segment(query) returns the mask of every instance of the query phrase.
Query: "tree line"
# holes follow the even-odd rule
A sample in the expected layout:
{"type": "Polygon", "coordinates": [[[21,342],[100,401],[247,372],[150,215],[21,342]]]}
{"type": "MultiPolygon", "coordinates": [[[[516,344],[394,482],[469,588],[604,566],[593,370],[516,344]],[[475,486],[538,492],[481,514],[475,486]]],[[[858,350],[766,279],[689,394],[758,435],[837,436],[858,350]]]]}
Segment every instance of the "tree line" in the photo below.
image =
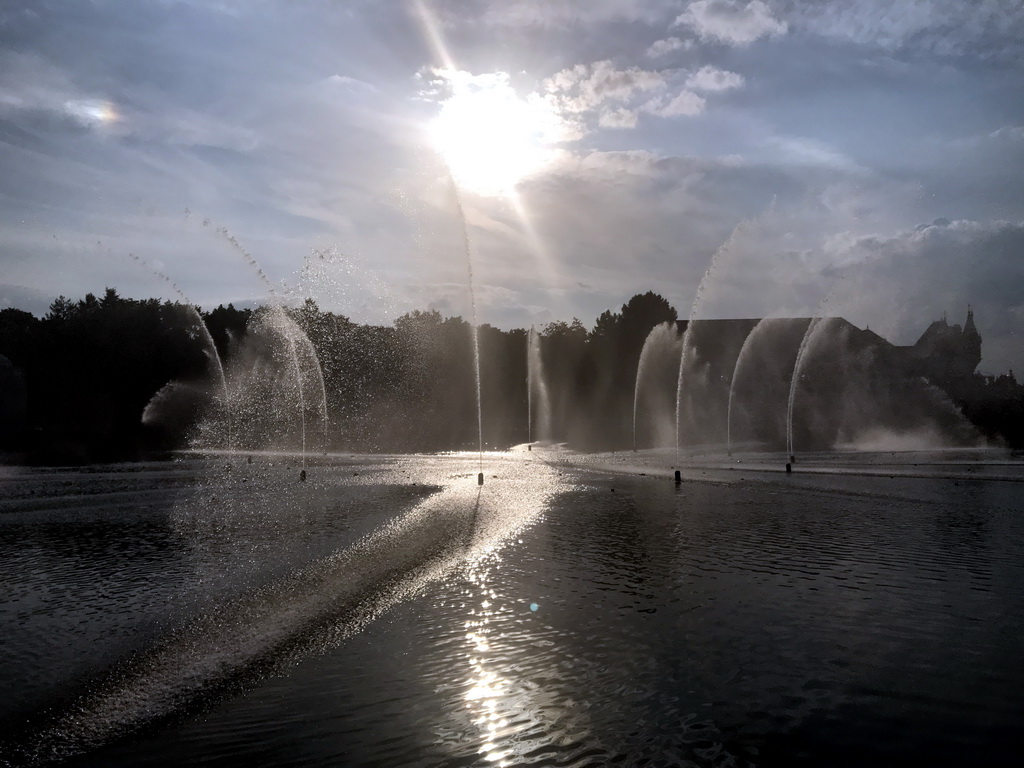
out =
{"type": "MultiPolygon", "coordinates": [[[[207,339],[211,338],[228,377],[253,354],[252,329],[269,308],[239,309],[230,304],[207,311],[178,302],[125,298],[109,287],[100,298],[90,293],[78,301],[59,296],[42,319],[12,307],[0,311],[0,448],[43,463],[68,463],[133,458],[190,445],[205,416],[216,411],[219,388],[207,339]],[[170,415],[144,423],[142,416],[158,392],[177,382],[192,382],[191,397],[179,396],[179,407],[166,409],[170,415]]],[[[327,444],[310,422],[309,447],[357,451],[428,451],[475,448],[477,443],[476,377],[470,324],[461,317],[445,317],[435,310],[408,312],[388,326],[363,325],[321,308],[309,298],[299,306],[280,308],[310,340],[322,369],[328,421],[327,444]]],[[[636,363],[647,332],[658,323],[676,320],[677,313],[665,299],[651,292],[633,297],[616,312],[604,312],[589,331],[578,319],[543,326],[543,354],[552,405],[552,433],[582,446],[605,447],[615,444],[628,424],[636,363]],[[592,422],[579,416],[585,412],[598,414],[592,422]]],[[[483,441],[489,448],[501,448],[528,440],[526,329],[501,330],[485,323],[478,328],[483,441]]],[[[283,420],[294,419],[289,402],[268,404],[283,420]]]]}
{"type": "MultiPolygon", "coordinates": [[[[362,325],[307,300],[298,306],[239,309],[230,304],[207,311],[178,302],[125,298],[109,287],[101,297],[57,298],[42,319],[18,309],[0,309],[0,449],[12,460],[62,464],[138,458],[185,447],[298,448],[321,450],[362,452],[472,450],[478,445],[476,355],[470,323],[432,310],[407,312],[388,326],[362,325]],[[308,347],[315,355],[320,370],[310,371],[312,355],[300,356],[308,347]]],[[[634,390],[640,353],[652,328],[665,323],[676,343],[686,324],[665,298],[651,292],[633,296],[616,311],[604,311],[589,329],[578,319],[549,323],[540,328],[547,420],[543,436],[536,401],[532,426],[528,422],[527,329],[501,330],[485,323],[478,328],[480,410],[484,448],[498,449],[546,436],[584,450],[626,449],[634,444],[634,390]]],[[[804,407],[794,428],[803,446],[828,447],[842,441],[873,412],[879,421],[910,429],[917,417],[934,419],[940,404],[925,414],[921,398],[939,402],[920,382],[900,374],[895,347],[846,323],[800,390],[804,407]]],[[[682,407],[683,442],[725,441],[728,396],[737,354],[757,321],[699,321],[692,335],[692,375],[682,407]]],[[[751,357],[743,382],[737,382],[731,434],[776,449],[784,447],[786,399],[796,350],[808,319],[779,322],[772,341],[751,357]]],[[[974,374],[948,390],[956,409],[987,437],[1024,445],[1024,393],[1011,374],[993,379],[974,374]]],[[[675,362],[666,359],[657,373],[662,396],[661,435],[674,433],[675,362]]],[[[654,429],[639,432],[640,447],[650,446],[654,429]]]]}

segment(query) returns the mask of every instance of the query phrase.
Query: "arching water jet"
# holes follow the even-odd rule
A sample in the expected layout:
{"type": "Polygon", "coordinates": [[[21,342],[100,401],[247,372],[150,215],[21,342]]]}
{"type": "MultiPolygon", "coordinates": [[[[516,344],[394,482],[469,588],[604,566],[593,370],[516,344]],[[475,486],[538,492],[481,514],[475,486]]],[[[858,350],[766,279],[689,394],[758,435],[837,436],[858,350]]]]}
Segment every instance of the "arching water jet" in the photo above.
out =
{"type": "Polygon", "coordinates": [[[835,281],[830,289],[820,303],[817,311],[810,321],[801,340],[790,381],[786,418],[787,436],[787,447],[786,452],[790,462],[795,464],[795,453],[793,443],[793,419],[796,391],[806,355],[811,345],[817,338],[824,321],[823,313],[846,275],[841,274],[835,281]]]}
{"type": "Polygon", "coordinates": [[[713,254],[709,264],[699,283],[688,319],[686,327],[683,331],[676,390],[675,417],[675,443],[676,461],[679,461],[681,420],[681,404],[685,373],[690,357],[693,353],[692,335],[694,323],[709,279],[723,255],[729,251],[739,235],[749,226],[762,218],[774,209],[774,200],[767,210],[755,219],[741,221],[734,228],[727,239],[713,254]]]}
{"type": "Polygon", "coordinates": [[[729,387],[727,410],[727,455],[732,456],[732,417],[736,385],[743,367],[744,363],[751,353],[750,351],[753,347],[771,328],[777,318],[762,318],[751,330],[747,335],[737,357],[729,387]]]}
{"type": "Polygon", "coordinates": [[[222,396],[222,405],[225,414],[226,432],[226,446],[228,451],[233,450],[231,405],[224,366],[213,338],[201,314],[180,288],[169,276],[157,269],[146,261],[133,253],[129,253],[130,257],[138,263],[148,269],[157,277],[165,282],[179,298],[181,302],[194,317],[201,332],[207,349],[207,356],[215,366],[221,386],[222,396]]]}
{"type": "MultiPolygon", "coordinates": [[[[661,370],[658,364],[673,364],[679,352],[680,339],[673,321],[667,321],[652,328],[645,340],[638,363],[634,389],[633,418],[633,451],[638,449],[638,425],[641,398],[649,379],[661,370]]],[[[659,421],[660,413],[654,413],[655,424],[659,421]]]]}
{"type": "Polygon", "coordinates": [[[307,361],[308,366],[318,381],[320,393],[320,404],[319,410],[322,415],[324,448],[326,450],[328,441],[329,421],[326,399],[326,389],[322,369],[314,348],[307,335],[288,314],[273,285],[256,260],[225,227],[218,227],[215,232],[223,238],[241,255],[254,271],[266,288],[271,301],[270,311],[272,326],[283,335],[289,350],[299,402],[301,441],[301,455],[302,469],[305,470],[307,448],[306,433],[306,415],[305,388],[302,381],[302,368],[299,357],[300,346],[307,361]]]}

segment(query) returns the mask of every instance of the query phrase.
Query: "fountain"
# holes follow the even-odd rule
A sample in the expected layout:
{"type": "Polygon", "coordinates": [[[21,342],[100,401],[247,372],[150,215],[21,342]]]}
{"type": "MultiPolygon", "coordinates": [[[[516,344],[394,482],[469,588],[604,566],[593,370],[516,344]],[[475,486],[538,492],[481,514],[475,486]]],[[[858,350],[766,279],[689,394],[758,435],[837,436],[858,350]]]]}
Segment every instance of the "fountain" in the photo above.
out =
{"type": "MultiPolygon", "coordinates": [[[[677,463],[679,459],[681,419],[681,404],[685,372],[694,353],[692,338],[692,330],[706,288],[706,284],[723,254],[729,251],[730,247],[750,222],[745,220],[738,223],[724,243],[713,254],[709,264],[699,283],[685,329],[682,336],[681,349],[676,387],[675,416],[675,449],[677,463]]],[[[774,203],[768,210],[772,209],[774,203]]]]}
{"type": "Polygon", "coordinates": [[[245,340],[228,362],[227,374],[234,397],[233,409],[238,417],[238,443],[244,447],[258,449],[274,445],[280,446],[295,442],[295,437],[287,433],[287,424],[281,420],[283,405],[294,402],[298,433],[297,446],[301,453],[302,470],[304,469],[308,447],[307,422],[324,411],[324,398],[309,398],[322,379],[315,350],[298,325],[280,305],[270,304],[253,314],[245,340]]]}
{"type": "Polygon", "coordinates": [[[467,283],[471,313],[470,327],[475,379],[478,435],[478,452],[479,460],[478,485],[483,485],[484,479],[482,467],[483,455],[483,435],[481,379],[479,339],[477,320],[477,311],[471,250],[467,222],[457,186],[454,179],[449,170],[448,176],[458,218],[460,224],[463,248],[466,259],[467,273],[467,283]]]}
{"type": "Polygon", "coordinates": [[[317,409],[322,416],[323,434],[323,450],[326,451],[329,437],[329,420],[325,384],[322,370],[316,351],[308,337],[286,311],[268,277],[256,260],[226,228],[220,227],[215,231],[223,238],[244,258],[266,287],[271,302],[265,320],[265,328],[269,329],[270,335],[281,337],[288,348],[297,396],[300,419],[300,438],[303,479],[305,470],[307,447],[306,424],[306,387],[302,380],[302,366],[300,362],[300,353],[305,359],[306,365],[318,384],[320,397],[317,409]]]}
{"type": "Polygon", "coordinates": [[[805,357],[812,343],[816,340],[824,318],[824,313],[830,301],[845,278],[845,274],[841,273],[833,283],[828,292],[821,301],[817,311],[810,321],[801,340],[796,357],[790,382],[786,416],[786,451],[790,464],[795,463],[795,453],[793,443],[793,415],[796,392],[805,357]]]}
{"type": "Polygon", "coordinates": [[[767,334],[776,318],[762,318],[751,330],[745,338],[735,363],[733,373],[730,379],[728,398],[726,426],[727,444],[727,455],[732,456],[732,417],[736,385],[741,372],[743,363],[747,359],[754,344],[767,334]]]}
{"type": "Polygon", "coordinates": [[[537,430],[538,440],[542,441],[550,439],[551,419],[550,397],[544,374],[544,369],[541,351],[541,337],[536,331],[535,327],[531,326],[527,339],[527,390],[528,412],[528,443],[531,447],[534,440],[534,421],[537,421],[537,430]],[[535,401],[537,406],[536,411],[534,407],[535,401]]]}
{"type": "Polygon", "coordinates": [[[168,285],[179,299],[182,306],[186,307],[200,330],[206,349],[207,358],[214,364],[221,386],[222,407],[224,411],[226,427],[225,432],[225,443],[228,451],[233,450],[232,431],[232,424],[229,395],[224,367],[211,334],[196,306],[192,303],[176,283],[167,275],[133,253],[129,253],[130,257],[168,285]]]}
{"type": "MultiPolygon", "coordinates": [[[[641,400],[645,398],[650,425],[657,431],[658,427],[671,419],[672,403],[660,395],[663,390],[659,385],[667,372],[671,376],[670,368],[674,368],[680,352],[681,340],[674,322],[667,321],[652,328],[645,341],[639,358],[634,390],[632,434],[633,450],[638,450],[638,423],[641,411],[641,400]]],[[[653,443],[658,446],[671,444],[669,436],[657,433],[653,435],[653,443]]]]}

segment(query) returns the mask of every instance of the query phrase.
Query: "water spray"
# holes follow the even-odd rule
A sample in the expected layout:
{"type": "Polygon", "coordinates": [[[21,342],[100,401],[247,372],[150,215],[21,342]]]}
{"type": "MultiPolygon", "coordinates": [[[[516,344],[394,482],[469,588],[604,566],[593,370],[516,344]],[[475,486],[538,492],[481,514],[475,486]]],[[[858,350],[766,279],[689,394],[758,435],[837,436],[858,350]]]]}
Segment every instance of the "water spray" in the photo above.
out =
{"type": "Polygon", "coordinates": [[[208,348],[207,355],[214,363],[219,377],[222,391],[222,399],[226,421],[226,442],[229,453],[233,450],[232,422],[230,400],[225,371],[222,361],[213,338],[201,314],[180,288],[169,276],[157,269],[146,261],[133,253],[129,253],[130,257],[138,263],[148,269],[157,277],[164,281],[180,299],[182,304],[194,315],[208,348]]]}
{"type": "Polygon", "coordinates": [[[483,485],[483,474],[482,470],[483,454],[482,425],[481,380],[479,338],[477,323],[477,312],[471,249],[466,218],[457,187],[449,168],[449,179],[460,225],[467,267],[468,285],[471,313],[471,337],[473,352],[476,392],[479,452],[479,464],[478,485],[483,485]]]}

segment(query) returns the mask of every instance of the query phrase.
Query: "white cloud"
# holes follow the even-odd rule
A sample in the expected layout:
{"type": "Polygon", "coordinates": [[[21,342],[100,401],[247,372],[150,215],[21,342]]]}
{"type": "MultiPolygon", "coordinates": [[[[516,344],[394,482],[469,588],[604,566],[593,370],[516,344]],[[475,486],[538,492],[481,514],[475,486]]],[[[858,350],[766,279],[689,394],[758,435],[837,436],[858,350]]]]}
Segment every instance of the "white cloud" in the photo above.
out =
{"type": "Polygon", "coordinates": [[[596,108],[609,101],[625,102],[638,93],[656,90],[666,87],[664,76],[659,72],[632,67],[618,70],[611,61],[606,60],[587,65],[577,65],[570,69],[563,70],[547,80],[545,84],[546,90],[556,101],[562,110],[572,113],[581,113],[596,108]]]}
{"type": "Polygon", "coordinates": [[[705,99],[691,91],[684,90],[675,96],[651,101],[644,105],[644,111],[663,117],[684,116],[692,116],[702,113],[706,105],[705,99]]]}
{"type": "Polygon", "coordinates": [[[698,33],[702,39],[710,39],[734,45],[746,45],[762,37],[779,35],[787,32],[788,26],[786,22],[777,20],[768,6],[761,0],[752,0],[745,5],[738,0],[698,0],[690,4],[685,12],[676,18],[674,25],[688,26],[698,33]]]}
{"type": "Polygon", "coordinates": [[[332,74],[327,79],[328,83],[356,92],[365,91],[376,92],[378,89],[372,84],[360,79],[344,75],[332,74]]]}
{"type": "Polygon", "coordinates": [[[740,87],[745,83],[745,78],[737,73],[720,69],[710,65],[705,65],[687,79],[686,86],[691,89],[703,91],[722,91],[740,87]]]}
{"type": "Polygon", "coordinates": [[[656,41],[647,49],[647,56],[653,58],[661,57],[677,50],[684,49],[689,49],[692,45],[692,41],[688,40],[683,40],[674,36],[668,38],[656,41]]]}
{"type": "Polygon", "coordinates": [[[692,116],[700,114],[706,109],[706,98],[697,92],[713,93],[741,87],[746,81],[740,74],[707,65],[692,73],[683,81],[683,73],[672,69],[657,71],[634,67],[618,69],[608,60],[586,65],[580,64],[557,73],[544,82],[545,95],[564,116],[575,117],[581,121],[591,120],[598,111],[597,124],[604,128],[631,128],[637,125],[638,112],[642,112],[660,117],[692,116]]]}
{"type": "Polygon", "coordinates": [[[607,128],[634,128],[637,123],[637,115],[636,111],[623,108],[618,108],[613,110],[607,110],[602,113],[599,120],[599,126],[607,128]]]}

